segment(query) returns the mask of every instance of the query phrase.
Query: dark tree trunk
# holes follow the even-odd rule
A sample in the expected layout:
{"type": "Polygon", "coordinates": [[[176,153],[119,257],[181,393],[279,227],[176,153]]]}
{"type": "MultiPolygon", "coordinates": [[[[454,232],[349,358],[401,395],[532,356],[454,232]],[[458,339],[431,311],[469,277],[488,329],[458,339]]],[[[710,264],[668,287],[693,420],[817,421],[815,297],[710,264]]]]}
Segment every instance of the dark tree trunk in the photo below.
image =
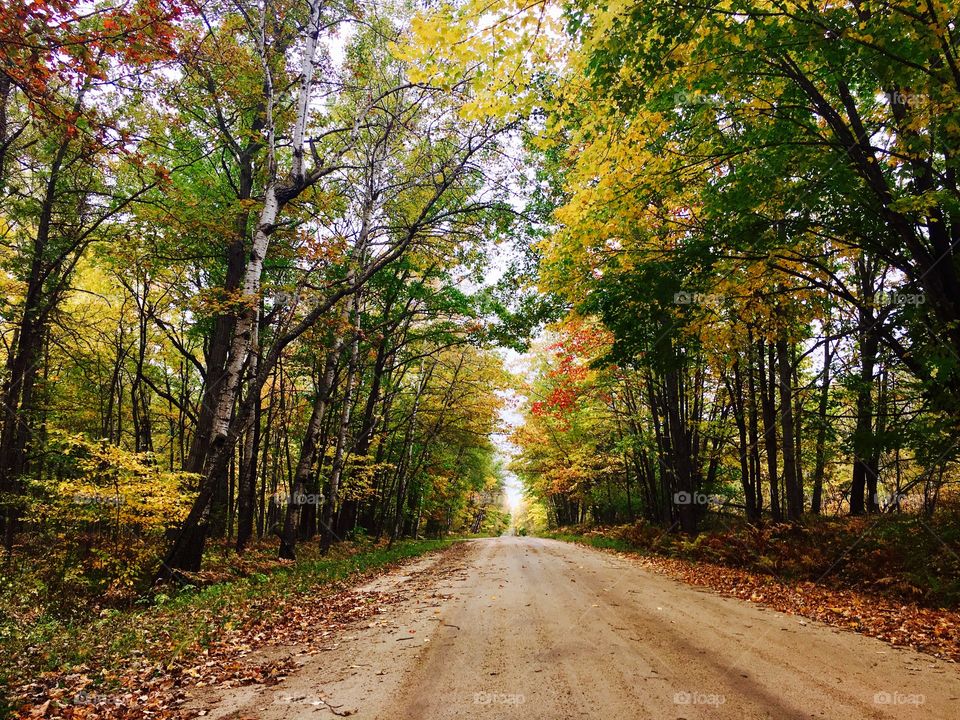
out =
{"type": "Polygon", "coordinates": [[[346,445],[353,402],[353,389],[358,357],[360,328],[358,324],[354,331],[343,394],[343,400],[333,461],[325,501],[322,508],[321,529],[321,550],[324,555],[329,551],[334,538],[334,512],[338,502],[340,482],[346,460],[346,445]]]}
{"type": "Polygon", "coordinates": [[[738,433],[738,454],[740,463],[741,481],[744,491],[746,517],[749,522],[756,522],[759,518],[759,510],[756,504],[756,494],[753,484],[754,480],[750,464],[750,450],[748,438],[748,422],[742,375],[738,361],[734,361],[733,368],[733,383],[727,377],[727,385],[733,407],[735,421],[738,433]]]}
{"type": "MultiPolygon", "coordinates": [[[[876,451],[873,426],[874,415],[873,390],[876,361],[879,347],[879,340],[876,327],[877,323],[872,310],[865,306],[859,314],[859,332],[860,372],[856,382],[856,423],[852,442],[854,455],[849,504],[851,515],[862,515],[866,510],[865,496],[868,478],[876,479],[877,469],[874,462],[876,451]]],[[[872,301],[873,293],[866,293],[868,300],[872,301]]]]}
{"type": "Polygon", "coordinates": [[[324,369],[313,405],[309,422],[302,442],[300,455],[295,473],[292,480],[291,494],[288,500],[283,527],[280,537],[279,557],[292,560],[296,558],[296,545],[304,496],[308,479],[316,458],[319,435],[327,406],[332,396],[336,366],[343,342],[338,336],[328,353],[325,362],[324,369]]]}
{"type": "Polygon", "coordinates": [[[780,522],[782,518],[782,509],[780,501],[778,470],[778,446],[775,391],[776,379],[772,349],[769,358],[769,363],[766,359],[767,351],[765,341],[759,340],[757,347],[759,387],[760,391],[764,439],[768,470],[768,480],[770,491],[771,516],[774,522],[780,522]]]}
{"type": "Polygon", "coordinates": [[[778,360],[779,377],[780,409],[783,443],[783,472],[786,494],[788,520],[795,522],[800,520],[803,510],[803,500],[802,487],[798,474],[798,468],[796,454],[792,388],[792,380],[793,376],[791,347],[788,341],[782,337],[776,341],[776,352],[778,360]]]}
{"type": "Polygon", "coordinates": [[[820,514],[822,507],[822,500],[826,461],[826,441],[828,426],[827,412],[828,413],[832,355],[829,340],[825,339],[824,344],[822,381],[820,389],[817,416],[817,432],[815,450],[815,463],[813,477],[813,486],[811,508],[812,514],[820,514]]]}
{"type": "MultiPolygon", "coordinates": [[[[262,404],[258,398],[255,402],[253,422],[246,431],[241,448],[237,495],[237,534],[235,548],[238,553],[242,553],[253,533],[256,496],[257,458],[258,459],[261,425],[262,404]]],[[[260,393],[259,389],[254,387],[258,366],[259,340],[259,328],[257,330],[251,346],[251,361],[248,373],[248,393],[260,393]]]]}

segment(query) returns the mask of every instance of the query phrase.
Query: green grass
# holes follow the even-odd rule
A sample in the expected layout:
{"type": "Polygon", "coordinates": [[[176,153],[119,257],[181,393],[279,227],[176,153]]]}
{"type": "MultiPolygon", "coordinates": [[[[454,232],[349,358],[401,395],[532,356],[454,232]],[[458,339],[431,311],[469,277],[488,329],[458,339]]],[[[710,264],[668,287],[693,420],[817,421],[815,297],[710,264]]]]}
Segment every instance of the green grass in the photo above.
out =
{"type": "Polygon", "coordinates": [[[337,582],[358,578],[395,563],[449,547],[451,540],[400,541],[392,548],[364,546],[347,556],[306,558],[293,564],[200,588],[187,586],[169,594],[160,593],[129,609],[102,611],[99,616],[76,620],[41,615],[28,625],[0,625],[0,718],[4,704],[2,686],[18,684],[43,672],[69,672],[81,665],[87,666],[91,674],[107,673],[119,669],[133,657],[141,657],[149,662],[166,665],[181,655],[204,647],[227,632],[253,619],[269,620],[283,612],[279,600],[308,597],[337,582]]]}

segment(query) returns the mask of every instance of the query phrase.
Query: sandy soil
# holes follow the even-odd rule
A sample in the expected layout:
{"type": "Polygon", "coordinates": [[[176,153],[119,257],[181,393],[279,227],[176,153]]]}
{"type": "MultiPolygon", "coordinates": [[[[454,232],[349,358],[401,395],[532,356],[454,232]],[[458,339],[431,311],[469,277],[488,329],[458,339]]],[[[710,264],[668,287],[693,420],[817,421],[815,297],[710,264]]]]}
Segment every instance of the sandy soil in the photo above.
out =
{"type": "Polygon", "coordinates": [[[946,720],[960,717],[960,672],[958,666],[872,639],[699,590],[642,569],[630,560],[574,545],[534,538],[505,537],[467,543],[441,555],[419,560],[366,586],[365,591],[401,589],[405,598],[374,623],[366,622],[332,641],[322,652],[306,654],[289,647],[300,667],[277,686],[204,690],[191,703],[209,718],[273,720],[347,715],[363,719],[406,720],[458,718],[595,719],[648,718],[831,718],[924,718],[946,720]]]}

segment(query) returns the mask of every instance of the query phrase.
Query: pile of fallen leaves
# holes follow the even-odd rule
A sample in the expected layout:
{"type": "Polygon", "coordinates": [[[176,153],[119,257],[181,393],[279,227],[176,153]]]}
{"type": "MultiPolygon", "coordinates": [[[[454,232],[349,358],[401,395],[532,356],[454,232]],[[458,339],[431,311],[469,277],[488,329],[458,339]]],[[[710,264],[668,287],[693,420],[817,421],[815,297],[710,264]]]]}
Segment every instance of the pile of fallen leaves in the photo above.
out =
{"type": "MultiPolygon", "coordinates": [[[[294,667],[293,657],[287,653],[270,661],[250,663],[246,657],[264,646],[296,646],[300,654],[319,651],[338,630],[355,622],[386,611],[385,607],[400,600],[398,593],[364,592],[337,587],[313,598],[293,597],[282,601],[269,620],[261,617],[233,630],[196,653],[188,653],[166,665],[134,660],[126,667],[101,675],[97,687],[104,681],[112,680],[120,687],[108,693],[94,689],[94,679],[82,667],[68,674],[50,673],[19,689],[29,699],[20,717],[73,718],[114,718],[119,719],[184,717],[182,706],[187,699],[187,690],[216,684],[234,687],[256,684],[272,685],[281,681],[294,667]]],[[[253,617],[262,609],[254,604],[250,609],[253,617]]]]}
{"type": "MultiPolygon", "coordinates": [[[[271,595],[250,600],[241,624],[225,627],[214,616],[208,619],[217,636],[178,650],[170,658],[171,638],[154,638],[152,645],[108,669],[76,665],[67,671],[45,673],[13,689],[20,708],[15,718],[107,718],[113,720],[185,718],[199,714],[184,707],[191,689],[214,685],[237,686],[280,683],[295,665],[291,647],[300,655],[322,651],[342,628],[387,611],[388,606],[401,600],[399,593],[355,589],[342,582],[325,583],[321,580],[315,585],[282,597],[271,595]],[[258,651],[270,646],[279,648],[275,658],[270,656],[258,651]]],[[[397,562],[355,574],[350,583],[379,575],[396,566],[397,562]]]]}

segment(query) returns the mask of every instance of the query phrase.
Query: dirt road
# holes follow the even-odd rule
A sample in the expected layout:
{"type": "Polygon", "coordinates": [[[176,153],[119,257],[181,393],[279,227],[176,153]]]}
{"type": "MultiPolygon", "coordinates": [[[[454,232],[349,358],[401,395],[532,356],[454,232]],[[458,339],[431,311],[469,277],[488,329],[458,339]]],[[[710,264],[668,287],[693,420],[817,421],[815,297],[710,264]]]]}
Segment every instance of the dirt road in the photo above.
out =
{"type": "Polygon", "coordinates": [[[644,570],[631,560],[572,545],[543,539],[508,537],[470,542],[443,555],[419,561],[368,586],[366,590],[402,589],[405,597],[376,623],[367,622],[315,654],[298,656],[299,669],[278,685],[211,691],[195,701],[212,718],[321,718],[338,714],[365,719],[424,720],[453,718],[600,719],[751,718],[926,718],[944,720],[960,717],[960,673],[955,665],[854,634],[701,591],[644,570]]]}

